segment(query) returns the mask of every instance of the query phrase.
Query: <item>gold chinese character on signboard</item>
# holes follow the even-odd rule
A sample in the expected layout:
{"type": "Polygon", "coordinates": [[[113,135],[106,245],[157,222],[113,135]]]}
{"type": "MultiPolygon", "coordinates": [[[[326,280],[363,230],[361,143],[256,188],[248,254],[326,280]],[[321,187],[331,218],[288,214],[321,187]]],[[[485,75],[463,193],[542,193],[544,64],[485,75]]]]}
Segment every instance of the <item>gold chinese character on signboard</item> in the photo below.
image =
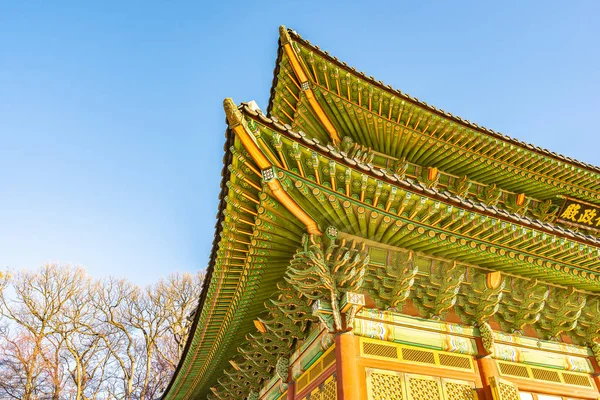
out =
{"type": "Polygon", "coordinates": [[[588,228],[592,228],[596,229],[600,228],[600,203],[599,205],[587,203],[574,199],[566,198],[561,210],[558,214],[557,220],[567,224],[568,225],[576,225],[585,229],[588,228]]]}
{"type": "Polygon", "coordinates": [[[561,218],[568,219],[573,220],[571,221],[577,222],[576,216],[578,214],[581,207],[579,204],[570,204],[564,211],[561,216],[561,218]]]}
{"type": "Polygon", "coordinates": [[[582,214],[579,218],[577,222],[580,222],[586,224],[592,224],[593,220],[596,215],[596,210],[592,209],[585,209],[582,214]]]}

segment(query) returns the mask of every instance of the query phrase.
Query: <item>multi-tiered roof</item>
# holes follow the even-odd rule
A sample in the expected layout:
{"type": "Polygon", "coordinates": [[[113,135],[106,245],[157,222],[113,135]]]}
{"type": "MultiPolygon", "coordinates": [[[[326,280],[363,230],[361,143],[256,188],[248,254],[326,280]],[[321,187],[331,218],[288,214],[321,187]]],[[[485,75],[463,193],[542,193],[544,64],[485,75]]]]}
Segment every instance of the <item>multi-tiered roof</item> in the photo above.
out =
{"type": "Polygon", "coordinates": [[[393,309],[415,315],[476,325],[489,317],[503,330],[583,344],[595,339],[600,301],[594,293],[600,291],[599,253],[600,172],[598,168],[516,140],[445,112],[356,71],[282,26],[275,72],[267,116],[252,103],[237,106],[228,98],[224,103],[228,122],[220,203],[213,250],[200,302],[182,359],[163,399],[241,398],[260,389],[274,372],[278,356],[291,353],[306,334],[312,317],[309,309],[296,308],[291,328],[281,323],[288,286],[281,284],[295,252],[303,246],[303,234],[359,238],[370,247],[370,259],[362,288],[372,308],[393,309]],[[414,267],[397,272],[389,269],[390,259],[410,260],[414,267]],[[484,282],[497,270],[503,283],[490,292],[484,282]],[[262,332],[278,332],[276,340],[262,332]],[[487,304],[489,311],[484,312],[476,305],[487,304]]]}

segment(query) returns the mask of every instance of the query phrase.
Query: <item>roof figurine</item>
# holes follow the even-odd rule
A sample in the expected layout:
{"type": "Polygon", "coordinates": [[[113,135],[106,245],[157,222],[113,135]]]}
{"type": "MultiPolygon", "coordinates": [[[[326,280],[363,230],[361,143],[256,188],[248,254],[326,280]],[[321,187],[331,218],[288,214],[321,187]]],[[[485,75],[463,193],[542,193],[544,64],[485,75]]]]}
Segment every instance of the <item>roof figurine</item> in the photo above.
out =
{"type": "Polygon", "coordinates": [[[281,46],[285,46],[285,45],[290,43],[291,41],[291,39],[287,29],[284,25],[282,25],[279,28],[280,37],[279,35],[280,44],[281,46]]]}
{"type": "Polygon", "coordinates": [[[226,98],[223,102],[224,109],[226,116],[229,128],[233,129],[242,124],[243,120],[242,114],[231,98],[226,98]]]}

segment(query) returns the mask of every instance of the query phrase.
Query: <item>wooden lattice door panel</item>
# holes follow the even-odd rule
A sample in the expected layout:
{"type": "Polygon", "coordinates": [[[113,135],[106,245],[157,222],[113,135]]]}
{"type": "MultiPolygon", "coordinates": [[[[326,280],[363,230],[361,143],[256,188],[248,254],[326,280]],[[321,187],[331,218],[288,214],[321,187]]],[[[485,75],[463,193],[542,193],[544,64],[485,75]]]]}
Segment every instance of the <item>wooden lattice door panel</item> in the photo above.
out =
{"type": "Polygon", "coordinates": [[[420,399],[442,400],[443,398],[440,379],[423,375],[406,374],[407,392],[407,400],[422,400],[420,399]]]}
{"type": "Polygon", "coordinates": [[[386,370],[372,369],[367,369],[367,386],[368,400],[419,400],[423,399],[434,400],[477,400],[474,382],[428,376],[424,375],[408,374],[386,370]]]}
{"type": "Polygon", "coordinates": [[[465,381],[450,379],[442,379],[442,384],[444,396],[445,400],[477,400],[477,395],[475,389],[474,383],[465,381]]]}
{"type": "Polygon", "coordinates": [[[496,377],[490,377],[490,383],[491,389],[494,400],[520,400],[520,395],[517,386],[510,382],[496,377]]]}
{"type": "Polygon", "coordinates": [[[406,400],[406,397],[404,385],[404,378],[403,374],[391,371],[367,369],[367,382],[368,400],[406,400]]]}

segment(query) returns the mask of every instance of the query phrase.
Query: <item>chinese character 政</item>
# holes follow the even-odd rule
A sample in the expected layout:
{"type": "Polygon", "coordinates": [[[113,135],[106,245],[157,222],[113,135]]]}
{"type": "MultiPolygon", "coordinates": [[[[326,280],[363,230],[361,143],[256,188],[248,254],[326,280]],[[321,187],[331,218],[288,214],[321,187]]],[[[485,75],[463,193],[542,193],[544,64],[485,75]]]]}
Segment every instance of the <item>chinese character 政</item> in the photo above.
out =
{"type": "Polygon", "coordinates": [[[596,210],[592,209],[586,209],[582,212],[584,213],[579,217],[578,222],[580,222],[586,224],[593,224],[593,220],[596,215],[596,210]]]}

